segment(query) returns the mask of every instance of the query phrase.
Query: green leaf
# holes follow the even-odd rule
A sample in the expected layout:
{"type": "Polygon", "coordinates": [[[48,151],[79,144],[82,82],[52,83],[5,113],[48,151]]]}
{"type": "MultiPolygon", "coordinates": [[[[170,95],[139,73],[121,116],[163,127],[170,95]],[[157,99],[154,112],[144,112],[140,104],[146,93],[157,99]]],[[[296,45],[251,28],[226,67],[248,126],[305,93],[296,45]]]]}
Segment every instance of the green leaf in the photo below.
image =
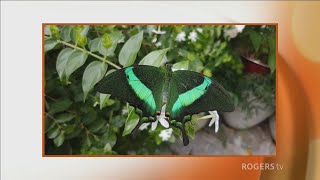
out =
{"type": "Polygon", "coordinates": [[[60,130],[58,126],[57,125],[55,126],[48,131],[47,136],[49,139],[52,139],[58,136],[60,132],[60,130]]]}
{"type": "Polygon", "coordinates": [[[82,51],[78,50],[73,50],[73,51],[70,55],[68,59],[68,61],[65,68],[66,80],[68,80],[70,75],[76,70],[80,67],[85,63],[88,56],[88,54],[82,51]]]}
{"type": "Polygon", "coordinates": [[[72,26],[64,26],[61,31],[61,38],[66,42],[67,42],[71,41],[71,36],[72,26]]]}
{"type": "Polygon", "coordinates": [[[76,42],[80,40],[79,38],[82,37],[83,41],[85,37],[86,39],[86,36],[90,28],[90,26],[86,25],[85,26],[81,25],[77,25],[79,26],[72,26],[72,30],[70,36],[71,34],[71,40],[74,42],[76,42]]]}
{"type": "Polygon", "coordinates": [[[57,58],[56,67],[56,69],[58,73],[60,79],[62,82],[62,80],[65,75],[65,71],[66,65],[68,61],[69,56],[72,54],[73,50],[74,49],[68,48],[66,48],[62,50],[59,54],[57,58]]]}
{"type": "MultiPolygon", "coordinates": [[[[99,93],[99,98],[100,110],[108,105],[108,103],[107,103],[111,95],[109,94],[105,94],[99,93]]],[[[108,71],[105,76],[107,76],[113,72],[117,71],[114,69],[112,69],[108,71]]]]}
{"type": "Polygon", "coordinates": [[[196,124],[195,120],[190,120],[192,121],[188,121],[185,126],[186,131],[187,135],[191,137],[193,140],[195,136],[196,124]]]}
{"type": "Polygon", "coordinates": [[[99,50],[99,46],[100,44],[101,38],[96,38],[92,40],[91,40],[88,45],[88,46],[90,50],[90,52],[97,52],[99,50]]]}
{"type": "Polygon", "coordinates": [[[216,30],[215,28],[216,32],[216,37],[220,37],[222,33],[222,26],[217,26],[216,30]]]}
{"type": "Polygon", "coordinates": [[[133,107],[130,107],[129,110],[128,116],[126,120],[124,131],[123,130],[122,136],[124,136],[130,134],[132,131],[137,125],[139,121],[139,117],[135,112],[133,107]]]}
{"type": "Polygon", "coordinates": [[[57,136],[54,140],[54,144],[58,147],[59,147],[63,144],[64,140],[64,131],[60,131],[62,132],[58,135],[60,136],[57,136]]]}
{"type": "Polygon", "coordinates": [[[93,120],[95,121],[89,125],[88,128],[91,132],[95,132],[94,133],[98,131],[105,125],[106,121],[105,121],[101,119],[95,119],[97,120],[93,120]]]}
{"type": "Polygon", "coordinates": [[[112,148],[110,144],[108,142],[104,147],[104,149],[103,147],[104,152],[108,152],[112,151],[112,148]]]}
{"type": "Polygon", "coordinates": [[[88,147],[91,147],[92,143],[92,139],[88,133],[85,137],[85,140],[84,145],[88,147]]]}
{"type": "Polygon", "coordinates": [[[115,133],[113,132],[111,128],[108,128],[106,132],[102,135],[100,139],[100,143],[102,143],[104,147],[107,143],[108,145],[109,143],[112,148],[116,143],[117,138],[115,133]]]}
{"type": "Polygon", "coordinates": [[[81,133],[83,129],[79,127],[76,125],[68,125],[64,128],[65,134],[65,139],[70,139],[78,137],[81,133]]]}
{"type": "Polygon", "coordinates": [[[203,63],[199,60],[196,60],[189,62],[189,67],[188,65],[189,69],[187,70],[197,71],[195,72],[200,72],[203,68],[203,63]]]}
{"type": "Polygon", "coordinates": [[[189,68],[189,61],[180,61],[182,62],[175,63],[172,68],[172,69],[181,70],[188,70],[189,68]]]}
{"type": "Polygon", "coordinates": [[[46,133],[56,125],[52,119],[50,117],[46,116],[45,119],[45,133],[46,133]]]}
{"type": "Polygon", "coordinates": [[[105,76],[107,76],[112,73],[116,71],[116,69],[112,69],[108,71],[105,76]]]}
{"type": "Polygon", "coordinates": [[[77,129],[75,128],[80,129],[82,128],[77,128],[77,125],[76,124],[73,124],[69,125],[63,126],[63,132],[64,130],[65,134],[69,134],[73,133],[73,132],[77,129]]]}
{"type": "Polygon", "coordinates": [[[86,46],[87,42],[87,37],[85,36],[78,36],[76,44],[77,42],[78,46],[82,47],[83,48],[86,46]]]}
{"type": "Polygon", "coordinates": [[[99,97],[100,103],[99,101],[100,106],[100,110],[106,106],[107,104],[107,100],[109,99],[111,95],[109,94],[105,94],[99,93],[99,97]]]}
{"type": "Polygon", "coordinates": [[[71,100],[67,99],[58,99],[58,100],[52,103],[51,106],[50,111],[48,113],[52,115],[55,113],[61,112],[66,110],[71,106],[72,102],[71,100]]]}
{"type": "Polygon", "coordinates": [[[269,48],[268,63],[269,68],[270,66],[271,72],[274,72],[276,68],[276,47],[275,38],[274,36],[270,36],[268,39],[269,48]]]}
{"type": "Polygon", "coordinates": [[[170,49],[168,48],[165,49],[153,51],[146,55],[139,63],[139,65],[149,65],[157,67],[159,67],[165,63],[164,60],[165,60],[165,56],[167,52],[170,49]]]}
{"type": "Polygon", "coordinates": [[[262,38],[260,34],[258,32],[251,30],[249,36],[253,46],[256,52],[259,50],[262,40],[262,38]]]}
{"type": "Polygon", "coordinates": [[[136,58],[138,52],[141,46],[141,45],[143,38],[143,31],[142,31],[137,34],[131,37],[124,45],[121,50],[119,54],[119,62],[124,68],[133,64],[136,58]]]}
{"type": "Polygon", "coordinates": [[[75,116],[74,114],[68,113],[64,113],[57,115],[58,116],[54,119],[56,119],[56,122],[60,123],[64,123],[69,121],[73,119],[75,116]]]}
{"type": "Polygon", "coordinates": [[[86,98],[89,91],[93,88],[95,84],[101,80],[104,76],[107,70],[108,65],[104,63],[99,61],[93,61],[95,62],[91,62],[87,67],[84,72],[82,82],[82,87],[84,94],[84,102],[86,98]]]}
{"type": "Polygon", "coordinates": [[[112,46],[113,42],[110,37],[110,35],[106,33],[106,35],[105,33],[102,37],[102,44],[105,49],[107,49],[112,46]]]}
{"type": "Polygon", "coordinates": [[[86,125],[88,125],[92,123],[93,121],[94,123],[94,121],[97,117],[97,113],[96,111],[93,111],[89,112],[85,114],[83,115],[85,116],[83,116],[81,121],[86,125]]]}
{"type": "Polygon", "coordinates": [[[58,43],[57,40],[50,38],[51,39],[46,39],[45,42],[44,48],[45,52],[46,52],[54,48],[55,48],[58,43]]]}
{"type": "Polygon", "coordinates": [[[114,31],[116,32],[113,32],[109,35],[112,42],[112,43],[111,47],[107,48],[104,47],[102,38],[100,38],[98,50],[101,55],[102,53],[102,55],[107,57],[108,56],[112,56],[110,57],[114,56],[114,52],[117,46],[117,45],[124,37],[122,33],[118,31],[114,31]]]}
{"type": "Polygon", "coordinates": [[[124,124],[126,120],[123,116],[118,115],[116,116],[115,116],[109,120],[109,122],[110,126],[114,128],[114,127],[119,128],[121,128],[124,124]]]}
{"type": "Polygon", "coordinates": [[[56,25],[50,25],[51,37],[58,39],[60,38],[60,34],[59,29],[56,25]]]}
{"type": "Polygon", "coordinates": [[[275,51],[271,51],[268,56],[268,65],[270,68],[272,73],[275,71],[276,67],[276,58],[275,51]]]}
{"type": "Polygon", "coordinates": [[[80,34],[83,36],[86,36],[90,28],[90,26],[88,25],[84,25],[82,30],[80,34]]]}

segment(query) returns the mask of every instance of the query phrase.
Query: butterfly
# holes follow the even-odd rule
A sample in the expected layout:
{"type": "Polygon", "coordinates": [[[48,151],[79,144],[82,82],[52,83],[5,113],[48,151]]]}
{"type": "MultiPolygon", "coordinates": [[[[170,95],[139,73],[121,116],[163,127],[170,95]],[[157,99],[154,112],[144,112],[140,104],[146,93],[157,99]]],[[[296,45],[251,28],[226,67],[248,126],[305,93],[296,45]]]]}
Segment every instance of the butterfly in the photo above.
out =
{"type": "Polygon", "coordinates": [[[172,64],[168,64],[164,67],[160,68],[152,66],[142,65],[132,66],[117,70],[103,78],[96,86],[97,91],[104,94],[110,94],[122,101],[128,102],[130,105],[135,107],[136,112],[140,118],[138,126],[146,122],[153,122],[162,115],[164,114],[167,121],[174,127],[178,128],[181,132],[183,139],[183,143],[185,146],[189,144],[189,139],[186,133],[185,127],[185,123],[191,120],[192,115],[202,112],[215,110],[220,111],[229,112],[234,110],[234,104],[228,92],[216,81],[199,73],[187,70],[180,70],[172,71],[172,64]]]}

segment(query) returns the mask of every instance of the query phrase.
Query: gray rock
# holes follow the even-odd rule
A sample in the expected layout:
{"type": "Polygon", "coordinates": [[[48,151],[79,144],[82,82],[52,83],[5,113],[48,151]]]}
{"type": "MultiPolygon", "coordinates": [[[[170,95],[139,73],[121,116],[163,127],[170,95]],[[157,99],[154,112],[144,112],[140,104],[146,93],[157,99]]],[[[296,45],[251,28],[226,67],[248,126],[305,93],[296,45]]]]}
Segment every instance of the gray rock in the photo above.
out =
{"type": "Polygon", "coordinates": [[[221,124],[219,132],[216,135],[214,132],[214,128],[209,128],[207,127],[200,131],[196,133],[195,139],[191,139],[189,146],[183,146],[182,141],[177,140],[176,143],[171,145],[170,147],[174,154],[183,155],[271,155],[275,153],[275,147],[268,129],[268,125],[266,124],[245,130],[236,130],[229,128],[223,124],[221,124]]]}
{"type": "Polygon", "coordinates": [[[208,131],[213,131],[213,129],[206,128],[196,133],[195,139],[190,139],[190,142],[188,146],[184,146],[181,140],[177,140],[176,143],[171,145],[170,147],[175,154],[182,155],[222,155],[226,153],[227,154],[232,154],[232,152],[226,152],[222,142],[219,138],[210,132],[208,131]]]}
{"type": "MultiPolygon", "coordinates": [[[[236,107],[234,111],[233,112],[223,113],[223,116],[226,123],[230,126],[237,129],[247,129],[252,127],[264,121],[265,120],[274,113],[274,109],[268,108],[260,108],[256,110],[258,111],[253,112],[251,115],[244,111],[239,107],[236,107]]],[[[265,107],[265,105],[261,103],[257,102],[255,102],[255,105],[262,107],[265,107]]]]}
{"type": "Polygon", "coordinates": [[[271,134],[272,137],[275,142],[276,140],[276,116],[274,115],[270,117],[269,120],[269,126],[271,134]]]}

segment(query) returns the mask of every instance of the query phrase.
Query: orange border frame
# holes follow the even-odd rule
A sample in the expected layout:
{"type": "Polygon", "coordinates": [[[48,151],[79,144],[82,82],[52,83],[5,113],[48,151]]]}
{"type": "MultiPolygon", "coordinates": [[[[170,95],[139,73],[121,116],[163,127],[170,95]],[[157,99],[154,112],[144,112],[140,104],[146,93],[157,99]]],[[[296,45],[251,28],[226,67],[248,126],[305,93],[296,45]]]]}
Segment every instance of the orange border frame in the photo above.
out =
{"type": "Polygon", "coordinates": [[[229,155],[225,156],[215,155],[45,155],[45,120],[44,116],[45,110],[45,64],[44,41],[44,27],[47,25],[89,25],[93,26],[100,25],[128,25],[132,26],[139,25],[185,25],[191,26],[206,25],[244,25],[248,26],[261,25],[275,25],[276,27],[276,82],[275,87],[276,85],[276,108],[275,112],[276,118],[276,140],[277,142],[278,132],[279,132],[278,127],[278,114],[277,110],[278,104],[278,73],[279,69],[278,62],[279,57],[278,50],[278,23],[42,23],[42,81],[42,118],[41,116],[42,122],[42,157],[88,157],[125,157],[123,158],[130,157],[175,157],[180,158],[187,157],[191,158],[204,157],[214,158],[233,157],[276,157],[278,149],[276,144],[276,155],[229,155]]]}

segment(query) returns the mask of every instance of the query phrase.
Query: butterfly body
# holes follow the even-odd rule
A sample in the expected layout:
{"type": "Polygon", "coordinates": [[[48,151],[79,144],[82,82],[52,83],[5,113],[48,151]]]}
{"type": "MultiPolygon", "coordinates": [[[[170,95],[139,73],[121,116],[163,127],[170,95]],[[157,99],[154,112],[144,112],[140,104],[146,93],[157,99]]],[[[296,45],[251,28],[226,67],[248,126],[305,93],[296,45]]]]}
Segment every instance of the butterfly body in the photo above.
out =
{"type": "Polygon", "coordinates": [[[184,145],[187,145],[189,141],[184,128],[186,122],[190,120],[192,115],[197,113],[214,110],[223,111],[233,111],[234,107],[232,100],[226,90],[215,81],[199,73],[193,72],[194,71],[182,70],[172,71],[172,65],[168,65],[164,68],[159,68],[151,66],[140,65],[138,66],[133,66],[118,70],[105,77],[98,83],[97,88],[98,92],[111,95],[127,102],[139,110],[140,123],[151,121],[155,121],[160,114],[164,105],[165,105],[165,115],[170,124],[180,129],[183,136],[184,145]]]}

